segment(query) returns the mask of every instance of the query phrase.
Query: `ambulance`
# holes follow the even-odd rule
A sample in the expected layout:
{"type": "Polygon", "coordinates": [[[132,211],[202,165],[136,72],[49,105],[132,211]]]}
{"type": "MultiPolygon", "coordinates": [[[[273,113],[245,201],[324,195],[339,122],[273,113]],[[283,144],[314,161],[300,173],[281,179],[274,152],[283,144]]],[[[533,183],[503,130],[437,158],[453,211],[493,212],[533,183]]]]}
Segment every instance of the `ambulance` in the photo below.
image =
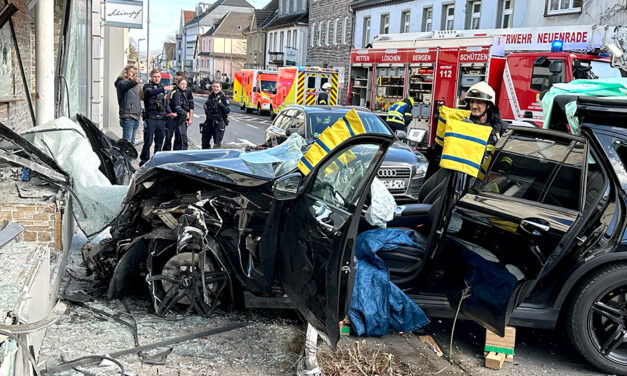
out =
{"type": "Polygon", "coordinates": [[[338,82],[340,82],[341,70],[336,68],[305,67],[301,66],[294,66],[290,67],[280,67],[278,70],[277,89],[272,99],[272,111],[275,116],[285,107],[292,104],[309,105],[315,105],[318,95],[322,90],[322,85],[329,81],[332,86],[332,90],[329,96],[329,104],[333,106],[338,104],[338,82]]]}
{"type": "Polygon", "coordinates": [[[464,94],[473,84],[486,80],[496,92],[496,103],[504,119],[519,124],[542,126],[542,109],[537,96],[553,84],[578,79],[621,77],[621,71],[613,65],[609,54],[602,53],[608,45],[613,43],[620,27],[594,26],[570,26],[562,27],[450,31],[380,35],[371,42],[373,48],[351,50],[351,77],[349,87],[349,104],[364,106],[383,115],[391,105],[409,96],[413,98],[416,104],[413,111],[414,119],[408,130],[408,138],[419,143],[419,150],[430,148],[434,143],[437,124],[437,106],[442,104],[448,107],[465,108],[464,94]]]}
{"type": "Polygon", "coordinates": [[[234,102],[240,104],[241,109],[249,113],[256,111],[260,115],[263,113],[271,114],[271,106],[272,94],[276,87],[277,79],[277,71],[260,70],[246,69],[234,74],[234,102]]]}

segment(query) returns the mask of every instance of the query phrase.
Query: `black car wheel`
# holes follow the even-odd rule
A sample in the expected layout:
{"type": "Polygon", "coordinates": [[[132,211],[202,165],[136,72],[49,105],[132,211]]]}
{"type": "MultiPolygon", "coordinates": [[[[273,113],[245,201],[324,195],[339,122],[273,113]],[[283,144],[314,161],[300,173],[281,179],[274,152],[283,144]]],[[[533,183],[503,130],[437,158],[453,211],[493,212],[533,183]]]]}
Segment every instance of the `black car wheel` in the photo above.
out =
{"type": "Polygon", "coordinates": [[[595,272],[586,278],[573,293],[573,298],[567,314],[566,328],[573,344],[584,357],[595,366],[604,371],[612,374],[627,375],[627,264],[621,263],[607,266],[595,272]]]}
{"type": "Polygon", "coordinates": [[[257,109],[257,113],[258,115],[262,115],[262,112],[260,104],[258,102],[257,109]]]}
{"type": "Polygon", "coordinates": [[[241,110],[245,110],[246,108],[246,106],[244,102],[241,102],[240,104],[240,108],[241,110]]]}

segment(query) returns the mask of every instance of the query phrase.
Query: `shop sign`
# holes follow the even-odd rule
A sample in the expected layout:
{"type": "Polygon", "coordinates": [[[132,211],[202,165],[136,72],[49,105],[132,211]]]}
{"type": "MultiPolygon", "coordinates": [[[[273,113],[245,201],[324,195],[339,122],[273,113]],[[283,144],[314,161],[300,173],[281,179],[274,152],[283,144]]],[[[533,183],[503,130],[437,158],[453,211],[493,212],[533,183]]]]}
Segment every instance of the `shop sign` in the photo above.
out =
{"type": "Polygon", "coordinates": [[[125,0],[106,0],[105,7],[105,25],[115,27],[123,27],[141,29],[143,28],[143,1],[125,0]]]}

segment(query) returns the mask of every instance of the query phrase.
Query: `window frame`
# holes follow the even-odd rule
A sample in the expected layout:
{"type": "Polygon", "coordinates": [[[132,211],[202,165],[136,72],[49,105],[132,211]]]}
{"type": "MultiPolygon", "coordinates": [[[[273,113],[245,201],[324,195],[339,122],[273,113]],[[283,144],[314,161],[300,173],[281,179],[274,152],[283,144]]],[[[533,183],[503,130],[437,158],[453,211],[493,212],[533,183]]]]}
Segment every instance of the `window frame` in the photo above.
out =
{"type": "Polygon", "coordinates": [[[380,33],[378,33],[384,35],[390,33],[390,13],[382,13],[380,17],[380,33]]]}
{"type": "MultiPolygon", "coordinates": [[[[569,4],[568,8],[564,9],[551,9],[551,5],[552,0],[546,0],[545,16],[556,16],[570,14],[579,13],[583,12],[582,11],[583,0],[567,0],[569,4]],[[575,6],[575,2],[580,2],[580,6],[575,6]]],[[[561,8],[561,4],[563,0],[558,0],[558,8],[561,8]]]]}
{"type": "Polygon", "coordinates": [[[431,6],[432,7],[427,7],[423,8],[423,14],[421,30],[423,32],[431,32],[433,28],[433,7],[431,6]],[[430,18],[429,16],[430,13],[430,18]]]}
{"type": "Polygon", "coordinates": [[[411,10],[407,9],[401,12],[400,33],[408,33],[410,32],[411,22],[411,10]]]}
{"type": "Polygon", "coordinates": [[[514,0],[500,0],[500,8],[499,6],[500,13],[499,20],[497,26],[501,28],[512,28],[513,24],[513,16],[514,4],[514,0]],[[509,16],[508,21],[508,25],[504,27],[504,20],[505,16],[509,16]],[[511,3],[509,8],[505,8],[505,6],[507,2],[511,3]]]}
{"type": "Polygon", "coordinates": [[[347,43],[347,38],[346,38],[348,31],[348,16],[345,16],[343,22],[342,36],[342,40],[341,44],[344,45],[348,44],[347,43]]]}
{"type": "Polygon", "coordinates": [[[362,43],[362,47],[365,48],[369,43],[371,31],[371,17],[369,16],[365,16],[363,20],[362,31],[362,39],[363,37],[362,43]]]}
{"type": "Polygon", "coordinates": [[[338,36],[338,30],[339,18],[335,18],[333,32],[333,45],[337,46],[338,44],[338,40],[337,42],[338,36]]]}
{"type": "Polygon", "coordinates": [[[447,3],[449,4],[444,4],[442,5],[443,9],[443,24],[444,28],[441,29],[443,30],[454,30],[455,28],[455,23],[454,25],[455,20],[454,15],[455,17],[455,3],[447,3]],[[453,13],[452,15],[449,15],[449,9],[452,9],[453,13]],[[451,26],[449,29],[449,22],[451,22],[451,26]]]}
{"type": "Polygon", "coordinates": [[[322,35],[323,21],[321,21],[320,20],[319,25],[318,42],[318,44],[317,42],[318,47],[322,46],[322,35]]]}
{"type": "Polygon", "coordinates": [[[470,6],[470,10],[469,15],[470,15],[467,29],[472,30],[476,30],[480,29],[481,19],[482,5],[483,5],[481,0],[473,0],[468,3],[470,6]],[[475,13],[475,6],[479,5],[479,11],[475,13]],[[474,27],[474,23],[475,19],[477,22],[476,27],[474,27]]]}
{"type": "Polygon", "coordinates": [[[330,45],[330,20],[327,20],[326,23],[326,30],[325,41],[325,45],[328,46],[330,45]]]}

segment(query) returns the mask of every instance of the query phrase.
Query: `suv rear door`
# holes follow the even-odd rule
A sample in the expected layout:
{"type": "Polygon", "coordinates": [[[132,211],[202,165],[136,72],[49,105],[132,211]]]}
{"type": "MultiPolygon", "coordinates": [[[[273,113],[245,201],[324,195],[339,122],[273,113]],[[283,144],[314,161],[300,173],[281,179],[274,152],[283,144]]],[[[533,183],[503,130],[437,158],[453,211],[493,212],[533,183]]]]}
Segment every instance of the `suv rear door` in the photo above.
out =
{"type": "Polygon", "coordinates": [[[283,212],[279,239],[280,257],[280,278],[287,295],[307,321],[328,337],[333,345],[339,340],[339,321],[346,315],[352,294],[355,273],[354,266],[353,247],[366,194],[388,148],[394,140],[391,135],[362,134],[350,138],[328,153],[306,177],[301,185],[303,192],[295,199],[286,203],[283,212]]]}
{"type": "Polygon", "coordinates": [[[501,335],[513,311],[531,292],[543,270],[558,261],[578,234],[576,222],[581,216],[584,199],[588,149],[586,139],[559,132],[518,127],[500,140],[484,179],[477,179],[469,191],[455,205],[451,221],[448,227],[445,247],[446,260],[452,260],[447,269],[454,280],[449,296],[450,303],[457,307],[463,291],[468,288],[461,305],[462,313],[501,335]]]}

